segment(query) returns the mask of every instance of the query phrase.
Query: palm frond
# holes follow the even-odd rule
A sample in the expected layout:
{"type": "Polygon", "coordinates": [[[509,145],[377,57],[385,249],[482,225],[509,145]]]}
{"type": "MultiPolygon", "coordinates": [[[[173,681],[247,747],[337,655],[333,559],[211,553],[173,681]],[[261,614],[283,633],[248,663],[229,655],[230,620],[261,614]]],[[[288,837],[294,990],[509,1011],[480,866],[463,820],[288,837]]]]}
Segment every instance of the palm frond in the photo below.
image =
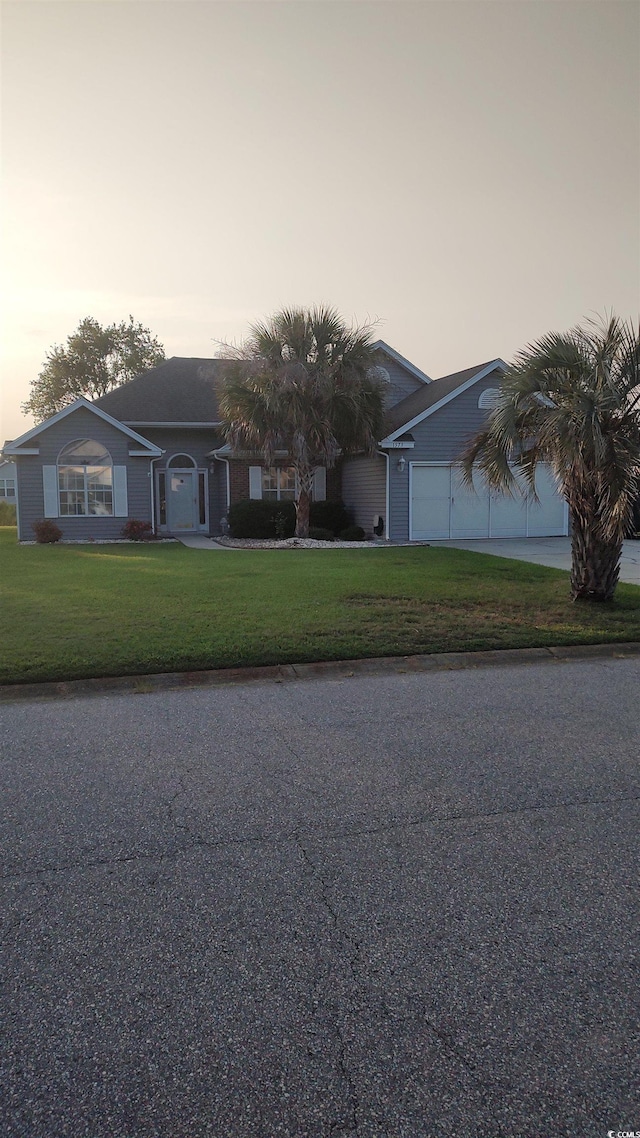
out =
{"type": "Polygon", "coordinates": [[[277,447],[288,451],[293,465],[307,468],[314,465],[332,466],[340,454],[371,450],[382,432],[384,389],[372,374],[373,356],[372,326],[349,328],[332,307],[320,306],[310,310],[292,308],[279,311],[268,320],[253,325],[240,357],[228,371],[219,407],[226,421],[225,436],[233,447],[251,448],[271,458],[277,447]]]}
{"type": "Polygon", "coordinates": [[[563,334],[551,332],[519,352],[503,380],[499,405],[492,413],[485,429],[470,442],[463,460],[464,480],[470,484],[477,469],[492,487],[512,492],[517,472],[522,475],[534,495],[537,464],[549,463],[575,516],[592,516],[601,540],[620,540],[628,526],[640,485],[640,337],[638,327],[612,316],[606,319],[591,320],[563,334]]]}

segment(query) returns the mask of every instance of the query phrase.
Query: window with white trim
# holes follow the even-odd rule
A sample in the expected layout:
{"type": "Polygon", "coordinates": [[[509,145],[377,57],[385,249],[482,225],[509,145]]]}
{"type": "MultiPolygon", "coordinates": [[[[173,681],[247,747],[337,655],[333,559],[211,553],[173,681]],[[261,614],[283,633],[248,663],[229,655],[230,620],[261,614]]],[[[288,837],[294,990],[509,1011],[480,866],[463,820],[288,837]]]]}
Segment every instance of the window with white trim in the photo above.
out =
{"type": "Polygon", "coordinates": [[[113,466],[110,453],[105,447],[93,440],[81,439],[64,446],[58,457],[57,469],[60,516],[113,516],[113,466]]]}
{"type": "Polygon", "coordinates": [[[293,467],[285,468],[262,468],[262,498],[268,500],[295,500],[296,484],[295,471],[293,467]]]}
{"type": "Polygon", "coordinates": [[[15,498],[16,494],[15,483],[15,479],[0,479],[0,499],[15,498]]]}

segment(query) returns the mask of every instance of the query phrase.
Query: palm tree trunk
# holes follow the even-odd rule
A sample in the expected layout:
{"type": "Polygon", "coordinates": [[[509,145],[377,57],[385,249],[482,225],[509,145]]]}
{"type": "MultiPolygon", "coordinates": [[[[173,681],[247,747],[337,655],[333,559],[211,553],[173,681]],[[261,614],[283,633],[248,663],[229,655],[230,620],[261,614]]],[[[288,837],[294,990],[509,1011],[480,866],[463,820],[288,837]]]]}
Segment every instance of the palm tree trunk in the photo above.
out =
{"type": "Polygon", "coordinates": [[[619,576],[622,539],[604,541],[599,534],[593,520],[581,519],[572,514],[572,532],[571,536],[572,562],[570,585],[572,599],[604,602],[612,600],[619,576]]]}
{"type": "Polygon", "coordinates": [[[298,496],[295,503],[296,509],[296,519],[295,538],[307,538],[309,533],[310,506],[313,482],[313,468],[303,467],[296,470],[298,482],[298,496]]]}

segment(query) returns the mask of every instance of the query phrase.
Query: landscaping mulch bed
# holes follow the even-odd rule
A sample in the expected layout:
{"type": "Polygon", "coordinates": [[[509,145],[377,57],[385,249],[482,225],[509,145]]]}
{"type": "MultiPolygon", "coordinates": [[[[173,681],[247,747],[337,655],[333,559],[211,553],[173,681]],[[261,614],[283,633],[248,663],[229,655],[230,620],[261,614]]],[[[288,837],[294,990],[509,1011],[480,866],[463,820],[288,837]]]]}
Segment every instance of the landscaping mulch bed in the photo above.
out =
{"type": "Polygon", "coordinates": [[[389,542],[379,541],[322,541],[309,538],[303,539],[294,537],[286,539],[240,539],[228,537],[219,537],[215,539],[217,543],[235,549],[280,549],[303,548],[317,549],[356,548],[368,548],[373,549],[388,546],[389,542]]]}

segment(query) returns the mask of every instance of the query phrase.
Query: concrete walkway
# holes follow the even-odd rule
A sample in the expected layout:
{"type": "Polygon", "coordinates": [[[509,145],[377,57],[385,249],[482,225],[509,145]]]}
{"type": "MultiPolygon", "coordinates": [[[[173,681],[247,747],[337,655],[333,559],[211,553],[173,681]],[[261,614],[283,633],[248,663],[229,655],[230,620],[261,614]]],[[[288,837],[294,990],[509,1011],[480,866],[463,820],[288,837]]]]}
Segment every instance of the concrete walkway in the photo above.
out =
{"type": "Polygon", "coordinates": [[[221,545],[214,539],[202,534],[190,534],[188,535],[179,535],[178,540],[185,546],[192,549],[221,550],[227,550],[228,547],[221,545]]]}
{"type": "MultiPolygon", "coordinates": [[[[548,537],[550,538],[453,540],[449,541],[431,541],[430,545],[456,548],[544,565],[568,571],[571,565],[570,539],[566,537],[548,537]]],[[[624,543],[621,561],[620,581],[640,586],[640,540],[629,540],[624,543]]]]}

